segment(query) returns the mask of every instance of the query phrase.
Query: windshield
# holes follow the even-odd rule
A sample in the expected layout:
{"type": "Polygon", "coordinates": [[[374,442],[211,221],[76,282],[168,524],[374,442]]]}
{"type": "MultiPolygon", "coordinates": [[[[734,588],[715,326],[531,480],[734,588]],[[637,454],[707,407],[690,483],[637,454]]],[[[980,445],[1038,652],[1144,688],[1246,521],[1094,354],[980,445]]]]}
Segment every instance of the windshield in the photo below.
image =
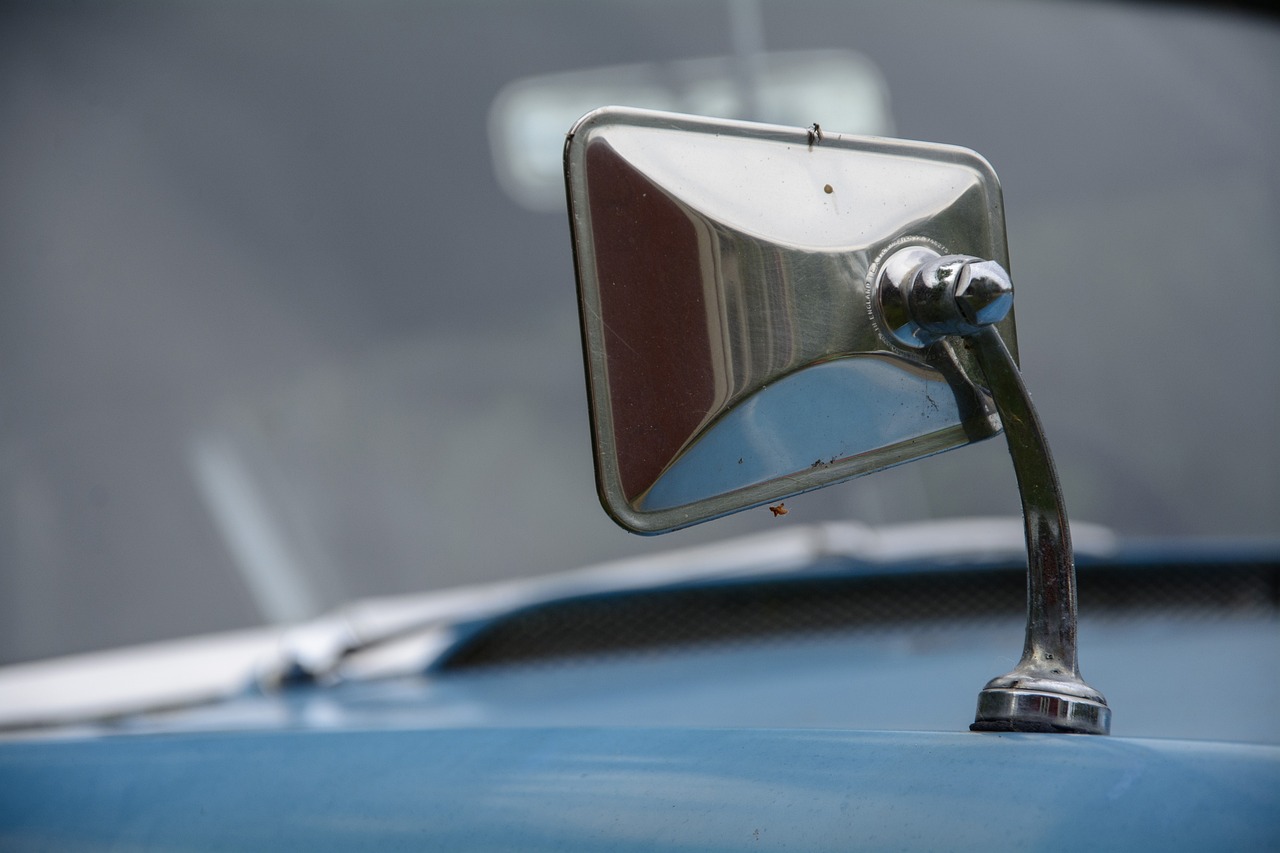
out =
{"type": "Polygon", "coordinates": [[[763,508],[657,539],[636,538],[613,525],[595,498],[571,252],[559,165],[564,130],[590,106],[626,103],[956,144],[982,152],[1003,180],[1023,372],[1046,425],[1072,516],[1130,535],[1275,535],[1280,514],[1280,381],[1270,338],[1280,324],[1280,289],[1266,257],[1280,230],[1280,30],[1269,20],[1165,4],[715,2],[685,3],[485,2],[7,4],[0,34],[0,663],[207,631],[306,618],[350,599],[530,575],[783,525],[837,519],[878,523],[1019,512],[1015,483],[1000,439],[790,500],[785,519],[763,508]]]}

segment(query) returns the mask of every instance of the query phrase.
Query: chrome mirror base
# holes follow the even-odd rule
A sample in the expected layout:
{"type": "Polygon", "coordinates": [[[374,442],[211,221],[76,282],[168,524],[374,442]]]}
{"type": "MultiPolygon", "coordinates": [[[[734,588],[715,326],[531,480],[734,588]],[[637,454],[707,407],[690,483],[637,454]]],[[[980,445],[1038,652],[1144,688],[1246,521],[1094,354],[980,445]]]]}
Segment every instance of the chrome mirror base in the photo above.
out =
{"type": "Polygon", "coordinates": [[[1110,733],[1111,710],[1099,694],[1095,699],[1070,695],[1071,688],[1088,687],[1080,683],[1062,682],[1050,690],[1032,690],[992,685],[1015,677],[1011,674],[994,680],[979,693],[976,718],[970,729],[981,732],[1034,732],[1105,735],[1110,733]]]}

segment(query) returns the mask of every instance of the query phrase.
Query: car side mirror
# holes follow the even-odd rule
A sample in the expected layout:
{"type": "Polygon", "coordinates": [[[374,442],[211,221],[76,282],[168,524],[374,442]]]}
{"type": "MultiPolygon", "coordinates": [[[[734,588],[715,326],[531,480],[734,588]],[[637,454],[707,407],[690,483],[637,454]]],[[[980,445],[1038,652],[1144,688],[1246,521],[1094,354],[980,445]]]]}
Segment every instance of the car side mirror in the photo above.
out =
{"type": "Polygon", "coordinates": [[[613,107],[587,113],[567,134],[565,161],[598,489],[605,511],[623,527],[645,535],[673,530],[991,437],[1004,426],[1023,502],[1028,547],[1029,615],[1023,659],[1013,672],[989,682],[980,695],[975,730],[1108,732],[1111,712],[1102,696],[1081,680],[1077,669],[1075,572],[1061,490],[1036,414],[1019,376],[1001,192],[993,169],[975,152],[951,146],[841,135],[815,125],[801,129],[613,107]]]}

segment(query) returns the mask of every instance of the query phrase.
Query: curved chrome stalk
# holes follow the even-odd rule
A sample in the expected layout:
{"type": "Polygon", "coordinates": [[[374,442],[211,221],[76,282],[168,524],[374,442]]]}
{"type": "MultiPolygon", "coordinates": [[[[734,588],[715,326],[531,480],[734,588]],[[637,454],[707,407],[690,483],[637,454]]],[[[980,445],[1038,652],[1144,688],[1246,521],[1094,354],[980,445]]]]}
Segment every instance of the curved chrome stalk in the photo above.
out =
{"type": "Polygon", "coordinates": [[[1084,682],[1078,671],[1076,635],[1077,615],[1076,576],[1068,523],[1056,471],[1041,425],[1017,368],[998,333],[990,325],[966,337],[985,375],[1002,421],[1021,496],[1028,552],[1028,619],[1022,660],[1012,672],[991,680],[979,695],[976,719],[971,728],[977,731],[1049,731],[1088,734],[1109,734],[1111,713],[1103,696],[1084,682]]]}
{"type": "Polygon", "coordinates": [[[1028,555],[1028,619],[1022,660],[1012,672],[991,680],[980,693],[973,731],[1037,731],[1094,734],[1108,734],[1111,712],[1102,695],[1084,682],[1078,672],[1076,636],[1077,608],[1074,562],[1067,519],[1058,478],[1041,425],[1014,360],[992,324],[1004,318],[1012,303],[1012,284],[999,264],[969,256],[940,254],[927,247],[913,246],[901,250],[885,262],[876,285],[881,316],[890,332],[902,343],[920,347],[947,335],[960,336],[971,349],[987,383],[1004,428],[1022,502],[1028,555]]]}

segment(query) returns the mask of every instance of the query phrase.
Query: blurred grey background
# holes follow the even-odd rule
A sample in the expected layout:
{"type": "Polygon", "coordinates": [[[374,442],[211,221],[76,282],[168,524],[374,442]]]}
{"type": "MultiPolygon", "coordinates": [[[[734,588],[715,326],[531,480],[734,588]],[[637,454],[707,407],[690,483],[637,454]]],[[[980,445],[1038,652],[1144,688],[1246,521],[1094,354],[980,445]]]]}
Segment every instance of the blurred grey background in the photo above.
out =
{"type": "MultiPolygon", "coordinates": [[[[609,522],[594,498],[570,248],[563,204],[532,205],[499,178],[524,153],[558,164],[558,131],[505,138],[496,104],[511,85],[551,73],[614,86],[600,68],[645,62],[659,93],[692,91],[682,60],[823,49],[850,52],[864,70],[813,79],[815,101],[881,85],[887,108],[878,132],[969,146],[989,158],[1003,180],[1024,373],[1049,431],[1073,516],[1131,535],[1276,535],[1280,530],[1280,384],[1272,339],[1280,325],[1280,285],[1269,257],[1280,229],[1280,34],[1273,20],[1183,6],[1058,2],[402,2],[7,3],[0,11],[0,663],[309,616],[349,599],[535,574],[786,524],[835,518],[877,523],[1019,511],[1011,470],[997,440],[796,499],[784,520],[758,510],[657,539],[634,538],[609,522]]],[[[749,97],[728,111],[769,119],[749,97]]]]}

